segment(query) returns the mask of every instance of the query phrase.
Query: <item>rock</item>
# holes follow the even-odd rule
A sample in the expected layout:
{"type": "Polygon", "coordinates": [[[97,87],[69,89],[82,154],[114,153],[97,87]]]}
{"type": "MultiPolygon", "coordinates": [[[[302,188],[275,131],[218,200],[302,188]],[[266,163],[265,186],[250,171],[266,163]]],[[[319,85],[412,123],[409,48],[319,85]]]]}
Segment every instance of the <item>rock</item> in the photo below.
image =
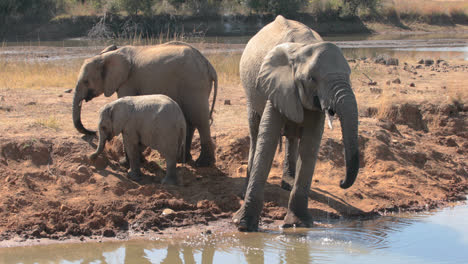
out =
{"type": "Polygon", "coordinates": [[[114,231],[110,229],[106,229],[105,231],[104,229],[103,236],[106,237],[115,237],[115,233],[114,231]]]}
{"type": "Polygon", "coordinates": [[[401,84],[401,80],[399,78],[395,78],[397,79],[392,80],[392,83],[399,84],[401,84]]]}
{"type": "Polygon", "coordinates": [[[70,208],[65,205],[62,204],[60,207],[60,211],[62,211],[62,212],[70,210],[70,208]]]}
{"type": "Polygon", "coordinates": [[[175,211],[169,208],[167,208],[162,211],[162,215],[170,215],[175,213],[175,211]]]}
{"type": "Polygon", "coordinates": [[[231,105],[231,101],[229,100],[225,100],[224,103],[224,105],[231,105]]]}
{"type": "Polygon", "coordinates": [[[418,65],[414,68],[419,69],[423,68],[423,66],[422,65],[418,65]]]}
{"type": "Polygon", "coordinates": [[[356,63],[356,60],[354,59],[348,59],[347,61],[350,63],[356,63]]]}
{"type": "Polygon", "coordinates": [[[68,89],[63,92],[65,93],[71,93],[72,91],[72,89],[68,89]]]}
{"type": "Polygon", "coordinates": [[[398,66],[399,64],[399,60],[396,58],[390,58],[386,60],[386,65],[394,65],[398,66]]]}
{"type": "Polygon", "coordinates": [[[450,147],[457,147],[458,145],[454,139],[452,138],[448,138],[446,141],[446,145],[450,147]]]}
{"type": "Polygon", "coordinates": [[[414,83],[410,83],[410,87],[415,87],[415,84],[414,83]]]}
{"type": "Polygon", "coordinates": [[[426,59],[425,61],[424,59],[424,64],[425,66],[429,66],[434,64],[434,60],[430,59],[426,59]]]}
{"type": "Polygon", "coordinates": [[[380,56],[376,58],[375,57],[374,63],[380,64],[384,64],[385,66],[386,62],[385,58],[384,58],[380,56]]]}
{"type": "Polygon", "coordinates": [[[371,93],[380,94],[382,93],[382,89],[375,87],[371,87],[370,90],[371,93]]]}
{"type": "Polygon", "coordinates": [[[435,62],[438,64],[442,63],[443,62],[445,61],[443,59],[439,59],[435,62]]]}
{"type": "Polygon", "coordinates": [[[422,59],[418,61],[418,64],[424,64],[424,60],[422,59]]]}

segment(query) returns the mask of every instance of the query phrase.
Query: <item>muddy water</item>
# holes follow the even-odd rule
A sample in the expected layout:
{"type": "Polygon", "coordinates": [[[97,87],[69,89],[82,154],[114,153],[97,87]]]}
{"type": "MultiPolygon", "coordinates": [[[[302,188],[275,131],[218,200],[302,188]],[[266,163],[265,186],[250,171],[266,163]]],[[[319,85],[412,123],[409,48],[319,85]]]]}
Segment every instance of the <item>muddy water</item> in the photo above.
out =
{"type": "MultiPolygon", "coordinates": [[[[325,36],[324,39],[335,43],[342,48],[347,58],[360,58],[365,57],[369,58],[379,56],[390,56],[421,59],[421,58],[444,59],[461,59],[468,60],[468,32],[456,32],[454,33],[420,34],[390,34],[368,35],[347,35],[325,36]]],[[[105,42],[82,39],[68,39],[70,40],[41,42],[40,41],[24,42],[4,42],[0,48],[0,55],[11,57],[50,61],[53,60],[88,57],[93,55],[104,46],[109,45],[112,41],[105,42]],[[38,55],[31,58],[30,54],[38,55]]],[[[241,36],[239,37],[209,37],[202,39],[186,39],[187,42],[202,42],[210,45],[203,49],[205,53],[241,53],[251,36],[241,36]]]]}
{"type": "Polygon", "coordinates": [[[340,221],[324,223],[320,226],[308,229],[268,230],[258,233],[242,233],[201,235],[176,239],[162,239],[150,241],[139,240],[135,241],[98,243],[66,244],[0,249],[0,263],[163,263],[331,263],[468,263],[468,205],[465,204],[435,212],[415,215],[393,215],[370,220],[340,221]]]}

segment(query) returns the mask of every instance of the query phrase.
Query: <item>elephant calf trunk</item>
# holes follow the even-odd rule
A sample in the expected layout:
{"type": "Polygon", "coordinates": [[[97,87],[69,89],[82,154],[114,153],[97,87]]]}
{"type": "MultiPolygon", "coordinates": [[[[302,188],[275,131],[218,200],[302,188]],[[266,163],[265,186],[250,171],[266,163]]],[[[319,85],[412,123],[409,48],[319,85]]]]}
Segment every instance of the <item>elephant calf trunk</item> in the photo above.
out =
{"type": "Polygon", "coordinates": [[[92,160],[94,160],[98,157],[97,156],[101,154],[104,149],[107,139],[105,133],[104,133],[101,131],[100,130],[99,137],[99,143],[98,147],[95,152],[90,155],[89,158],[92,160]]]}

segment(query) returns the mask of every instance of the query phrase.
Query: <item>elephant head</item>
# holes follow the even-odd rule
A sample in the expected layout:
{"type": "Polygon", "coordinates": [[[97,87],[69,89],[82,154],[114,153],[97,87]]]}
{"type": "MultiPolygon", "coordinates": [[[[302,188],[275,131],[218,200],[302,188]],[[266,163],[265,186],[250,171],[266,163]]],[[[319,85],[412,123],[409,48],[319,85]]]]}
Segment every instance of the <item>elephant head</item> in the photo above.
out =
{"type": "Polygon", "coordinates": [[[285,43],[276,46],[265,56],[257,78],[257,90],[266,95],[276,109],[289,120],[298,123],[302,123],[304,118],[304,109],[319,111],[323,111],[329,120],[330,126],[332,117],[337,114],[341,123],[345,151],[346,169],[346,177],[340,184],[340,188],[349,188],[355,181],[359,168],[358,141],[358,113],[356,100],[350,84],[350,68],[340,49],[336,45],[326,42],[322,42],[313,44],[285,43]]]}
{"type": "Polygon", "coordinates": [[[89,157],[94,160],[104,149],[106,142],[111,140],[114,137],[118,135],[122,132],[124,125],[128,119],[126,114],[128,111],[123,108],[121,104],[117,104],[118,100],[105,106],[101,109],[98,130],[99,139],[99,143],[98,147],[94,153],[89,157]]]}
{"type": "Polygon", "coordinates": [[[85,129],[81,121],[81,108],[83,100],[88,101],[104,93],[107,97],[112,95],[128,78],[131,66],[130,61],[126,55],[119,50],[116,46],[112,45],[103,50],[100,54],[84,61],[79,74],[75,90],[73,101],[73,120],[75,128],[80,132],[84,134],[95,134],[95,132],[85,129]]]}

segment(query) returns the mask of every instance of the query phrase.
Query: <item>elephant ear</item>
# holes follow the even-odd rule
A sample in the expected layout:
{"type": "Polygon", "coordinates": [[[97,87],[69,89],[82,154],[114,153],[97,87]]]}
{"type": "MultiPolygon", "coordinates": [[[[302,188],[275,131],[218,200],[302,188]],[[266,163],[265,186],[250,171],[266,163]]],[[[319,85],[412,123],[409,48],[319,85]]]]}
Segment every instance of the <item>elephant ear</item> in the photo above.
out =
{"type": "Polygon", "coordinates": [[[292,62],[293,53],[300,47],[304,45],[294,43],[285,43],[276,46],[266,55],[261,66],[256,82],[256,89],[264,93],[268,99],[272,102],[273,106],[288,119],[297,123],[302,123],[304,114],[302,105],[295,82],[294,75],[294,66],[292,62]]]}
{"type": "Polygon", "coordinates": [[[126,56],[117,52],[109,52],[102,55],[104,56],[101,75],[103,80],[104,89],[104,93],[106,97],[108,97],[118,90],[118,89],[128,78],[130,72],[131,66],[129,61],[126,56]]]}
{"type": "Polygon", "coordinates": [[[113,44],[114,45],[111,45],[107,47],[100,52],[100,55],[110,51],[113,51],[119,48],[117,46],[113,44]]]}

